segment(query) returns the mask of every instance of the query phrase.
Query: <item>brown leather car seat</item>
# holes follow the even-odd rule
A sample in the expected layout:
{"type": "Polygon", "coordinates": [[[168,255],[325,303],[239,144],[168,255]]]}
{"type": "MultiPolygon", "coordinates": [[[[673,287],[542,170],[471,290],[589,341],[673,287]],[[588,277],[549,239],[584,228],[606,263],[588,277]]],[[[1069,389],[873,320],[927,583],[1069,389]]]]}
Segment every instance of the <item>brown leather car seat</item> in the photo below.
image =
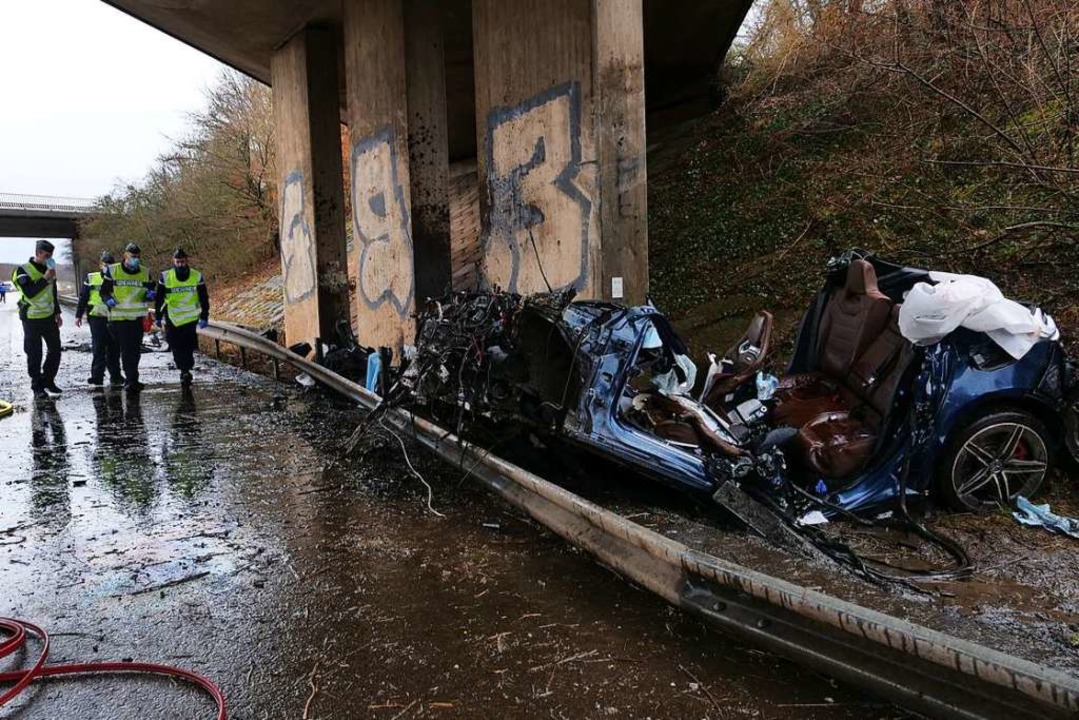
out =
{"type": "Polygon", "coordinates": [[[705,411],[700,405],[688,398],[682,397],[668,397],[657,392],[639,393],[634,404],[635,412],[645,420],[642,426],[664,439],[681,444],[697,446],[705,450],[717,451],[732,457],[742,456],[746,452],[725,440],[711,427],[705,411]]]}
{"type": "Polygon", "coordinates": [[[871,457],[881,429],[889,415],[902,380],[914,356],[913,345],[901,335],[898,325],[899,306],[897,304],[885,329],[853,364],[840,398],[848,409],[824,412],[803,425],[797,438],[797,446],[806,465],[821,476],[838,479],[847,478],[862,469],[871,457]]]}
{"type": "Polygon", "coordinates": [[[777,404],[771,417],[778,424],[800,427],[823,413],[846,409],[842,391],[854,362],[881,333],[888,321],[894,303],[878,289],[876,272],[871,264],[863,260],[853,260],[848,269],[845,285],[834,293],[822,316],[818,336],[818,372],[783,377],[776,394],[777,404]]]}
{"type": "Polygon", "coordinates": [[[856,359],[883,330],[888,321],[893,304],[889,298],[879,291],[876,273],[872,265],[865,260],[854,260],[849,267],[845,286],[829,305],[824,314],[821,325],[821,336],[824,340],[819,347],[819,363],[821,372],[836,380],[842,382],[856,359]]]}
{"type": "Polygon", "coordinates": [[[897,303],[892,309],[884,330],[855,362],[848,377],[847,386],[863,401],[880,415],[886,415],[891,406],[903,376],[913,357],[913,344],[902,336],[898,322],[901,306],[897,303]]]}
{"type": "Polygon", "coordinates": [[[762,367],[769,352],[774,321],[773,315],[766,311],[759,311],[753,319],[745,333],[723,356],[725,371],[714,376],[714,381],[703,400],[704,404],[713,409],[723,408],[724,398],[755,375],[762,367]]]}

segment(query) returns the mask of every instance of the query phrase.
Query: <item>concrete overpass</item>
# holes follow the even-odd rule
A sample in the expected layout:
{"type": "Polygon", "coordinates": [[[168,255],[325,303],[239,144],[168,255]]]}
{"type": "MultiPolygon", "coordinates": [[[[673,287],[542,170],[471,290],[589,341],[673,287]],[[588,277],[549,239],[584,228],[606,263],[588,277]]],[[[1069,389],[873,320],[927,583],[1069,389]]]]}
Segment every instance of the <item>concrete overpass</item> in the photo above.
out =
{"type": "Polygon", "coordinates": [[[78,238],[78,222],[93,215],[94,200],[80,198],[54,197],[6,193],[0,193],[0,237],[78,238]]]}
{"type": "Polygon", "coordinates": [[[477,255],[477,281],[524,293],[574,285],[583,296],[640,302],[648,289],[646,150],[646,112],[704,86],[715,74],[753,0],[296,0],[103,0],[273,86],[281,204],[280,217],[288,342],[330,335],[334,323],[353,309],[363,343],[396,346],[409,337],[416,300],[449,290],[458,266],[477,255]],[[345,207],[338,121],[349,124],[353,251],[346,251],[345,207]],[[476,203],[475,252],[451,231],[451,212],[468,202],[476,203]],[[475,158],[475,174],[451,176],[449,164],[475,158]]]}

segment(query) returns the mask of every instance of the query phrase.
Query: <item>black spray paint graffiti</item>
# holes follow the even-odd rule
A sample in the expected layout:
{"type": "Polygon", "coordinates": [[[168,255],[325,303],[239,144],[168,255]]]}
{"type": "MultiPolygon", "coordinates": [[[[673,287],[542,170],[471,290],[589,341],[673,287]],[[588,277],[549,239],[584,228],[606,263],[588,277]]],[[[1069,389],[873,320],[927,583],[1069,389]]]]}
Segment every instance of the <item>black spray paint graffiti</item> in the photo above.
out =
{"type": "Polygon", "coordinates": [[[513,292],[525,293],[572,287],[583,289],[588,281],[592,201],[578,183],[582,169],[580,85],[576,81],[553,88],[512,108],[496,108],[489,113],[487,125],[487,184],[489,215],[483,240],[485,285],[500,285],[513,292]]]}
{"type": "Polygon", "coordinates": [[[389,127],[353,145],[351,157],[352,201],[355,237],[360,241],[359,276],[360,297],[368,308],[376,309],[389,302],[400,317],[405,318],[411,310],[414,291],[413,245],[408,207],[399,177],[399,159],[395,134],[389,127]]]}
{"type": "Polygon", "coordinates": [[[301,302],[314,294],[317,288],[315,268],[315,251],[313,237],[310,226],[305,216],[305,187],[303,174],[297,170],[287,174],[282,194],[281,231],[281,245],[285,277],[285,292],[286,300],[291,303],[301,302]]]}

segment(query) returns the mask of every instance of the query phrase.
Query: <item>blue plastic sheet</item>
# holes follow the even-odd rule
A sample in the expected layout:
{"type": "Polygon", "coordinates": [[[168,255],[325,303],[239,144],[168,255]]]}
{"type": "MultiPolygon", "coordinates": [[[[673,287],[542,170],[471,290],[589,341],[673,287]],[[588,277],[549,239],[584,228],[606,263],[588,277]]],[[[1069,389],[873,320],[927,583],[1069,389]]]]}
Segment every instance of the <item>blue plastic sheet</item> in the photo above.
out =
{"type": "Polygon", "coordinates": [[[1064,534],[1079,540],[1079,520],[1060,516],[1052,513],[1048,504],[1034,505],[1026,498],[1019,495],[1016,499],[1016,509],[1013,513],[1013,517],[1022,525],[1036,527],[1042,527],[1052,532],[1064,534]]]}
{"type": "Polygon", "coordinates": [[[378,393],[379,389],[379,381],[382,369],[381,364],[381,357],[377,351],[372,353],[368,356],[365,387],[367,390],[378,393]]]}

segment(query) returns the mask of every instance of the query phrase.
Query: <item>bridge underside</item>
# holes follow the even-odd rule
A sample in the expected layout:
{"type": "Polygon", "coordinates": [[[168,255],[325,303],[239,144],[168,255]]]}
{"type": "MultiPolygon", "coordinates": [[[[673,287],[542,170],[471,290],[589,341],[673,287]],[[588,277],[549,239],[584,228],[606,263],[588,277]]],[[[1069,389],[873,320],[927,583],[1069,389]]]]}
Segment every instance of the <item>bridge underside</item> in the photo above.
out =
{"type": "Polygon", "coordinates": [[[707,88],[753,0],[296,0],[220,0],[216,1],[104,0],[109,3],[273,86],[281,198],[281,239],[286,293],[286,334],[291,342],[329,335],[336,320],[352,313],[364,344],[398,346],[409,336],[416,302],[466,284],[493,285],[524,293],[575,286],[583,296],[639,302],[647,293],[646,113],[707,88]],[[346,246],[343,175],[338,121],[348,122],[353,244],[346,246]]]}
{"type": "Polygon", "coordinates": [[[78,218],[32,217],[14,217],[0,213],[0,237],[47,238],[75,238],[78,233],[78,218]]]}
{"type": "MultiPolygon", "coordinates": [[[[265,83],[271,84],[271,55],[303,25],[320,25],[342,28],[344,13],[342,0],[305,0],[287,3],[258,0],[219,0],[215,2],[162,2],[158,0],[104,0],[111,5],[199,49],[265,83]]],[[[697,92],[709,82],[743,22],[753,0],[643,0],[644,49],[648,110],[658,108],[689,93],[697,92]]],[[[444,0],[445,57],[450,115],[461,119],[461,129],[474,121],[472,0],[444,0]]],[[[475,154],[475,133],[465,130],[453,135],[462,146],[450,159],[460,159],[475,154]]],[[[343,63],[339,73],[339,96],[342,109],[347,107],[343,63]]],[[[551,4],[541,0],[529,4],[541,6],[551,4]]]]}

